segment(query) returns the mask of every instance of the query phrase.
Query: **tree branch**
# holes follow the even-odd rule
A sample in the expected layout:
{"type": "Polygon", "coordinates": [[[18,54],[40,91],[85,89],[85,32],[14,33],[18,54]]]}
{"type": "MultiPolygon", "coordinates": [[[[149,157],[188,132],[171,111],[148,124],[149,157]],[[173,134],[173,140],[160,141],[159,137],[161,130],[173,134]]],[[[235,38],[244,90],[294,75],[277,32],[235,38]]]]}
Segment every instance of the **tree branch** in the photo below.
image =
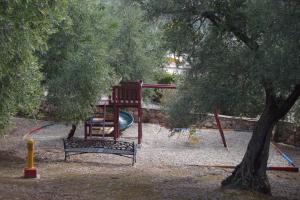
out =
{"type": "MultiPolygon", "coordinates": [[[[248,36],[247,35],[247,34],[235,26],[228,22],[227,21],[226,26],[228,31],[232,32],[235,36],[246,44],[251,50],[255,51],[257,50],[259,46],[257,42],[248,36]]],[[[214,12],[212,11],[206,11],[202,13],[201,16],[210,20],[216,27],[220,27],[220,23],[222,22],[221,18],[214,12]]]]}
{"type": "Polygon", "coordinates": [[[275,98],[276,98],[273,85],[272,86],[272,82],[269,81],[264,78],[263,77],[262,84],[265,91],[266,97],[265,102],[266,100],[265,104],[267,105],[274,104],[275,102],[275,98]]]}
{"type": "Polygon", "coordinates": [[[219,23],[221,22],[221,19],[217,16],[215,12],[211,11],[206,11],[204,12],[200,15],[204,18],[206,18],[210,20],[213,24],[214,25],[217,27],[219,27],[219,23]]]}
{"type": "MultiPolygon", "coordinates": [[[[203,11],[198,10],[196,6],[192,6],[182,9],[172,9],[165,7],[161,8],[158,12],[160,14],[169,15],[188,14],[191,16],[201,16],[202,18],[209,19],[212,23],[216,27],[220,28],[221,23],[224,23],[225,27],[228,31],[233,33],[237,38],[245,43],[251,50],[255,51],[257,50],[259,46],[257,42],[252,38],[247,35],[244,31],[233,25],[230,21],[226,20],[226,18],[222,21],[221,17],[219,16],[217,12],[213,11],[203,11]]],[[[144,1],[140,1],[141,4],[144,1]]],[[[147,11],[150,13],[152,12],[147,11]]]]}
{"type": "Polygon", "coordinates": [[[279,120],[281,118],[288,113],[288,112],[295,103],[300,96],[300,84],[297,84],[294,88],[294,89],[285,101],[283,101],[283,102],[280,106],[277,113],[276,112],[276,116],[279,120]]]}

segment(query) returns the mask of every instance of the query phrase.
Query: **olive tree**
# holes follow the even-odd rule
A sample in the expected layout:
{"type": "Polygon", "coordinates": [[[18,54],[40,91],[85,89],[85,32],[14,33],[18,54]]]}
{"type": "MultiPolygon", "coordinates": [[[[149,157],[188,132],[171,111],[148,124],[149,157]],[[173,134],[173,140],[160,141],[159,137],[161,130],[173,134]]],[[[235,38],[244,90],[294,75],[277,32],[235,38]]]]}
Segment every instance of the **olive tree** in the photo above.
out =
{"type": "Polygon", "coordinates": [[[108,45],[115,30],[116,24],[107,17],[107,12],[102,4],[97,1],[88,1],[83,4],[81,1],[69,1],[67,11],[67,17],[61,23],[57,24],[58,31],[51,36],[48,41],[49,49],[46,54],[40,54],[40,61],[43,66],[43,70],[45,77],[44,85],[48,92],[47,101],[55,107],[55,116],[57,120],[72,124],[72,128],[69,135],[69,138],[73,136],[75,132],[77,124],[87,118],[91,113],[91,105],[94,105],[110,86],[115,77],[114,72],[107,62],[108,54],[108,45]]]}
{"type": "Polygon", "coordinates": [[[114,0],[109,3],[111,10],[111,18],[115,20],[118,24],[116,32],[110,47],[110,51],[109,62],[119,77],[123,80],[132,81],[141,80],[148,81],[154,79],[154,74],[162,67],[163,57],[165,52],[161,45],[161,38],[162,36],[159,22],[152,22],[146,19],[145,12],[141,9],[140,5],[134,2],[125,0],[114,0]]]}
{"type": "Polygon", "coordinates": [[[192,111],[209,112],[213,106],[218,106],[225,111],[251,115],[259,114],[259,119],[254,130],[246,152],[241,162],[235,169],[231,175],[222,182],[222,186],[226,188],[238,188],[254,190],[265,193],[271,193],[270,186],[266,172],[271,136],[274,125],[289,112],[300,96],[300,19],[300,5],[298,1],[294,0],[285,1],[281,0],[225,0],[215,1],[185,0],[181,1],[173,0],[162,1],[152,0],[139,1],[148,12],[149,16],[163,16],[166,21],[166,30],[184,41],[177,45],[180,50],[188,55],[188,61],[192,67],[183,86],[182,94],[178,99],[178,105],[184,105],[192,111]],[[181,103],[188,100],[188,104],[181,103]]]}
{"type": "Polygon", "coordinates": [[[43,0],[45,1],[33,0],[22,1],[14,0],[4,0],[0,2],[0,54],[1,58],[0,63],[0,132],[5,128],[9,121],[9,117],[20,111],[24,113],[34,114],[38,110],[40,101],[42,96],[42,89],[40,83],[42,79],[42,75],[35,52],[38,51],[46,51],[47,47],[47,39],[55,30],[53,25],[61,21],[65,15],[66,1],[61,1],[43,0]]]}

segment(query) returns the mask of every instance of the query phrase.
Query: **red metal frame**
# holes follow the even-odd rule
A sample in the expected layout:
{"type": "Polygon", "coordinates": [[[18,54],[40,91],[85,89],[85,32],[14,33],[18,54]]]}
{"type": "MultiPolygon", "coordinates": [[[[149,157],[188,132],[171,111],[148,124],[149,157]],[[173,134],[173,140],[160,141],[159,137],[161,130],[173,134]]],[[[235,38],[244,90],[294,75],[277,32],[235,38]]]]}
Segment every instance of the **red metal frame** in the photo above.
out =
{"type": "Polygon", "coordinates": [[[150,88],[165,89],[175,89],[177,88],[175,84],[144,84],[143,83],[142,88],[150,88]]]}
{"type": "Polygon", "coordinates": [[[214,116],[219,130],[222,140],[224,147],[228,150],[227,144],[226,141],[222,127],[218,116],[218,112],[217,108],[214,108],[214,116]]]}
{"type": "MultiPolygon", "coordinates": [[[[279,171],[294,172],[299,172],[299,168],[297,167],[280,166],[271,166],[267,167],[267,170],[275,171],[279,171]]],[[[192,165],[190,166],[206,167],[224,168],[231,169],[235,169],[236,167],[237,166],[229,165],[192,165]]]]}

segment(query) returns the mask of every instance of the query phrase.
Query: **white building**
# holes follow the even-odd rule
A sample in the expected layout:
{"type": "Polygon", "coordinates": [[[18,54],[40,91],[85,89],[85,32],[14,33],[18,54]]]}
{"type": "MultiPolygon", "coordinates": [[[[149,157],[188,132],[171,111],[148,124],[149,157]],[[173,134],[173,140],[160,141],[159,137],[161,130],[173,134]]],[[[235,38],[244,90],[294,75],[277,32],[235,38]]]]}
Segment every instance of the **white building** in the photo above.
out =
{"type": "Polygon", "coordinates": [[[164,68],[166,71],[167,72],[171,74],[184,74],[189,68],[190,70],[190,66],[189,64],[184,57],[186,56],[179,56],[179,57],[173,54],[168,54],[167,57],[167,63],[165,67],[164,68]]]}

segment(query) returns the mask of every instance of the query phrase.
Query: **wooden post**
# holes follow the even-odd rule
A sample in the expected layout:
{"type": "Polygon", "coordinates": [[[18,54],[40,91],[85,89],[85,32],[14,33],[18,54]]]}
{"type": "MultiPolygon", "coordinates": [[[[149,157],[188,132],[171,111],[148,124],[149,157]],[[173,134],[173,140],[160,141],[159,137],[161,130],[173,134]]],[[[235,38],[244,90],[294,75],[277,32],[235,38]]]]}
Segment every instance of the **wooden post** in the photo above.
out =
{"type": "Polygon", "coordinates": [[[88,126],[86,121],[84,124],[84,138],[87,139],[87,126],[88,126]]]}
{"type": "Polygon", "coordinates": [[[141,144],[142,140],[142,118],[143,114],[142,109],[142,87],[143,83],[141,80],[140,83],[138,87],[138,97],[137,95],[138,99],[138,144],[141,144]]]}
{"type": "Polygon", "coordinates": [[[142,140],[142,109],[140,106],[138,109],[138,144],[141,144],[142,140]]]}
{"type": "Polygon", "coordinates": [[[119,100],[121,99],[118,99],[117,94],[119,94],[119,87],[117,86],[116,85],[113,89],[113,105],[114,121],[113,119],[114,123],[114,140],[116,141],[119,136],[119,100]]]}

